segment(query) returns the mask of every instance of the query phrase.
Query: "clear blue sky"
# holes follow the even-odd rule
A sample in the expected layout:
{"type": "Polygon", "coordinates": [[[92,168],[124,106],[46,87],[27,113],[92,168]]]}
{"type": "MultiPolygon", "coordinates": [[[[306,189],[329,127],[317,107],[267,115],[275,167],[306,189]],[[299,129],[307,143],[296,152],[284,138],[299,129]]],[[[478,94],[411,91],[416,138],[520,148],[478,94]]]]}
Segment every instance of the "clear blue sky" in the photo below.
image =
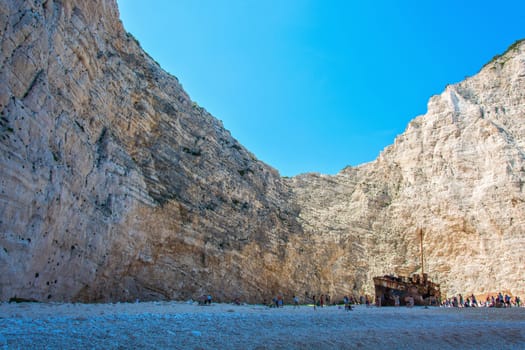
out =
{"type": "Polygon", "coordinates": [[[432,95],[441,93],[447,84],[458,82],[475,73],[495,55],[504,52],[514,41],[525,37],[525,1],[468,1],[454,0],[428,1],[230,0],[168,0],[162,1],[118,0],[122,20],[126,29],[138,39],[145,50],[167,71],[178,78],[192,99],[222,121],[234,137],[261,160],[278,169],[283,177],[305,172],[336,173],[348,165],[357,165],[371,161],[403,131],[410,120],[426,112],[427,101],[432,95]]]}

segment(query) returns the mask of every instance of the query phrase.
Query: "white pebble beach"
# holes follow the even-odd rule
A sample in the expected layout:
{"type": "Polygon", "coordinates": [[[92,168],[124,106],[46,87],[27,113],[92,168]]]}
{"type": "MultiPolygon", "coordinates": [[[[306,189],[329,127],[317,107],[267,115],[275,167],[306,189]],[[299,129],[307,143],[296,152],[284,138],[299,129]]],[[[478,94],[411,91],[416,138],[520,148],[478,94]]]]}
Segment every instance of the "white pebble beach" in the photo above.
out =
{"type": "Polygon", "coordinates": [[[314,310],[312,306],[287,306],[278,309],[257,305],[214,304],[202,307],[194,302],[166,302],[113,303],[107,304],[33,303],[0,303],[0,349],[278,349],[525,349],[525,308],[480,308],[368,307],[359,304],[351,312],[335,305],[314,310]]]}

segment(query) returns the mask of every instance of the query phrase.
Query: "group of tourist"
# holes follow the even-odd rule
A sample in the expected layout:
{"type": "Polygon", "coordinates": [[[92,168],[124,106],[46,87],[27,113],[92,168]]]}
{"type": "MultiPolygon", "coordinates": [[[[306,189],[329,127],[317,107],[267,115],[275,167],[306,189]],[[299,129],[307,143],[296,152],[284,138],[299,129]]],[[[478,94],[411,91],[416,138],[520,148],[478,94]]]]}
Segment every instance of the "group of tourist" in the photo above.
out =
{"type": "Polygon", "coordinates": [[[485,300],[478,300],[473,293],[465,299],[462,294],[443,300],[441,305],[445,307],[521,307],[522,305],[521,300],[519,296],[515,296],[513,297],[507,294],[503,295],[500,291],[497,295],[487,296],[485,300]]]}
{"type": "MultiPolygon", "coordinates": [[[[352,305],[357,304],[366,304],[367,306],[371,306],[370,298],[367,296],[361,296],[360,298],[356,298],[353,296],[344,296],[342,300],[335,301],[331,298],[329,294],[311,295],[305,292],[304,301],[306,303],[311,303],[316,311],[318,307],[322,308],[326,306],[331,305],[343,304],[346,311],[347,310],[352,310],[352,305]]],[[[284,296],[280,293],[273,297],[271,303],[264,302],[264,304],[270,307],[275,308],[280,308],[284,307],[284,296]]],[[[300,301],[299,297],[297,295],[292,296],[293,307],[299,307],[300,301]]]]}
{"type": "Polygon", "coordinates": [[[273,304],[269,306],[273,306],[279,308],[280,308],[284,306],[284,299],[282,294],[278,294],[277,296],[272,299],[273,304]]]}
{"type": "MultiPolygon", "coordinates": [[[[437,299],[435,305],[445,307],[522,307],[520,296],[512,296],[500,293],[488,297],[482,301],[477,299],[474,293],[465,298],[462,294],[448,298],[440,302],[437,299]]],[[[361,296],[358,298],[345,295],[342,300],[333,301],[328,294],[314,295],[309,296],[306,292],[304,302],[311,302],[315,311],[319,307],[323,307],[326,305],[339,305],[343,304],[345,310],[349,311],[353,309],[352,305],[356,305],[361,304],[367,307],[376,306],[381,306],[381,300],[377,298],[374,303],[369,296],[361,296]]],[[[280,308],[284,307],[284,299],[283,295],[279,293],[273,298],[271,303],[263,302],[270,307],[280,308]]],[[[300,301],[298,295],[293,295],[292,300],[294,308],[299,307],[300,301]]],[[[406,297],[404,300],[406,306],[414,306],[414,299],[411,297],[406,297]]],[[[400,306],[399,296],[396,295],[394,306],[400,306]]],[[[209,295],[210,300],[205,302],[211,303],[211,298],[209,295]]]]}
{"type": "Polygon", "coordinates": [[[198,298],[198,301],[199,305],[211,305],[212,301],[212,296],[209,294],[205,295],[203,295],[198,298]]]}

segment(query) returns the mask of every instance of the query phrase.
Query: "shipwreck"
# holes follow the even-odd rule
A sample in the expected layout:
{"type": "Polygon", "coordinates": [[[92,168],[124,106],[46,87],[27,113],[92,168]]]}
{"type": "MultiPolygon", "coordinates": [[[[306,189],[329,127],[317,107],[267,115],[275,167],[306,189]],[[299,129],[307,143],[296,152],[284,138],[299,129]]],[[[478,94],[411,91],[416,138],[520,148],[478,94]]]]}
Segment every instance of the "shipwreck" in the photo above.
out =
{"type": "Polygon", "coordinates": [[[424,271],[423,236],[423,230],[419,228],[417,231],[420,237],[421,274],[414,274],[410,276],[400,276],[390,275],[378,276],[373,278],[375,289],[375,300],[377,306],[399,306],[403,305],[410,306],[416,305],[423,306],[439,305],[441,298],[440,285],[431,281],[428,276],[424,271]]]}
{"type": "Polygon", "coordinates": [[[410,277],[389,275],[381,276],[373,278],[375,287],[376,302],[378,306],[415,305],[426,306],[435,305],[439,305],[441,298],[440,288],[439,284],[429,281],[427,273],[420,274],[415,274],[410,277]]]}

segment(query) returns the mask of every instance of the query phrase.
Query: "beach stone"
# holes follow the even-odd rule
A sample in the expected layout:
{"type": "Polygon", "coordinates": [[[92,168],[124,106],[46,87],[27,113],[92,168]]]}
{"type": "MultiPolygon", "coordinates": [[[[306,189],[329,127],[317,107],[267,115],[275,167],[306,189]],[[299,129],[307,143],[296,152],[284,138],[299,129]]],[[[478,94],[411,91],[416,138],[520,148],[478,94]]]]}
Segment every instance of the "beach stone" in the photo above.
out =
{"type": "Polygon", "coordinates": [[[8,347],[7,340],[1,333],[0,336],[0,346],[5,349],[9,348],[8,347]]]}
{"type": "Polygon", "coordinates": [[[421,272],[419,228],[423,231],[424,269],[448,293],[484,293],[503,290],[513,294],[524,293],[523,275],[525,199],[523,194],[525,127],[524,102],[525,56],[522,41],[483,67],[479,73],[431,98],[425,115],[415,118],[401,135],[371,163],[345,168],[338,175],[307,174],[283,179],[275,169],[257,159],[226,130],[220,121],[190,99],[177,78],[165,72],[123,27],[115,0],[25,1],[0,1],[0,294],[0,300],[76,301],[195,300],[210,293],[215,301],[268,302],[279,293],[289,302],[295,293],[307,302],[312,295],[329,294],[334,301],[346,294],[374,294],[373,276],[392,273],[405,274],[421,272]]]}

